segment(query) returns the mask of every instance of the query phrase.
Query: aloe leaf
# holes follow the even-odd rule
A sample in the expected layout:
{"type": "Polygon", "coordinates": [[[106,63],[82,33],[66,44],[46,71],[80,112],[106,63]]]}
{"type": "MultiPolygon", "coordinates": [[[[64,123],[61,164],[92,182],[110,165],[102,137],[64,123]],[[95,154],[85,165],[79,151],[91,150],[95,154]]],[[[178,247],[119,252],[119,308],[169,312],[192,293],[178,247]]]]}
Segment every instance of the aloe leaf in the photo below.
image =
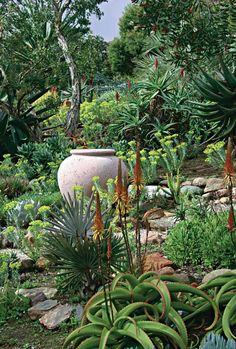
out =
{"type": "Polygon", "coordinates": [[[228,339],[236,339],[236,336],[232,333],[231,328],[231,318],[234,314],[235,316],[236,308],[236,294],[229,302],[226,307],[223,314],[222,321],[222,326],[224,333],[228,339]]]}

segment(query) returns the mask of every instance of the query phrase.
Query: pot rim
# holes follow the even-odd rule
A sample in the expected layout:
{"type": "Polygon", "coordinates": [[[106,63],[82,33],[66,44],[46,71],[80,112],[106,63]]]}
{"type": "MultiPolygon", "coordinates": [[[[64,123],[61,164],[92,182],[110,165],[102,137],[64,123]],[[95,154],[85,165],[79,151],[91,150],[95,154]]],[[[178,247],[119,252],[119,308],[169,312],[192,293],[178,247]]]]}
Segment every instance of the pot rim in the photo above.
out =
{"type": "Polygon", "coordinates": [[[115,150],[111,149],[74,149],[70,151],[70,154],[73,155],[92,156],[114,156],[115,154],[115,150]]]}

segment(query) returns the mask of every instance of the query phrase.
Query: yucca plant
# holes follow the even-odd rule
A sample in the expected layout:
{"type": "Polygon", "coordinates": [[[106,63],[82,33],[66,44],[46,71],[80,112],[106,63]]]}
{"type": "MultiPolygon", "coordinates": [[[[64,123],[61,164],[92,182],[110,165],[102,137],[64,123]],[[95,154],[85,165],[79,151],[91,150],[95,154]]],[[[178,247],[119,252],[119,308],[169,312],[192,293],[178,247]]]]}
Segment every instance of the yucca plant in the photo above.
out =
{"type": "Polygon", "coordinates": [[[230,135],[235,136],[236,134],[236,120],[235,116],[236,110],[236,71],[231,72],[231,71],[224,62],[223,60],[220,60],[221,70],[222,68],[222,74],[218,74],[218,78],[214,78],[202,70],[202,73],[205,79],[196,79],[195,82],[197,88],[201,94],[208,102],[200,103],[195,102],[194,104],[197,111],[195,115],[204,119],[210,122],[214,123],[212,129],[213,130],[217,130],[213,138],[223,138],[230,135]]]}
{"type": "Polygon", "coordinates": [[[85,308],[81,326],[69,335],[64,344],[64,349],[69,348],[71,344],[76,348],[80,349],[85,348],[102,349],[117,348],[143,348],[148,349],[173,347],[185,349],[188,348],[188,335],[186,325],[195,325],[200,316],[202,320],[202,326],[209,330],[214,327],[218,319],[218,310],[214,301],[204,292],[198,289],[188,285],[182,284],[177,278],[169,276],[159,276],[154,272],[150,272],[142,275],[138,278],[131,274],[120,274],[115,277],[108,292],[110,301],[109,308],[109,315],[105,310],[105,301],[103,292],[99,292],[90,299],[85,308]],[[212,308],[212,316],[210,320],[204,317],[205,307],[209,313],[212,308]]]}

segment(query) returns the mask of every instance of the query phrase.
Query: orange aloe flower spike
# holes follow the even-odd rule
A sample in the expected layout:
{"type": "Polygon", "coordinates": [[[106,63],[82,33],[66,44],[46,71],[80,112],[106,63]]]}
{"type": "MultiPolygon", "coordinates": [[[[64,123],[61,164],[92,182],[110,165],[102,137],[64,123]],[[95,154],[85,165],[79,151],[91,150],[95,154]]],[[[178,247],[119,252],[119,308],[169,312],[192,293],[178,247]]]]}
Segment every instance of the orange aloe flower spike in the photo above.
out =
{"type": "Polygon", "coordinates": [[[233,176],[234,174],[234,167],[232,158],[232,154],[233,146],[231,138],[229,136],[228,140],[226,156],[226,159],[224,167],[224,171],[226,176],[233,176]]]}
{"type": "Polygon", "coordinates": [[[102,237],[104,232],[104,227],[102,219],[101,208],[100,197],[98,191],[96,194],[96,211],[93,228],[94,235],[93,236],[94,241],[97,241],[95,240],[99,239],[101,240],[102,237]]]}
{"type": "Polygon", "coordinates": [[[136,162],[134,170],[134,177],[133,182],[137,189],[140,189],[142,185],[143,181],[142,174],[141,162],[140,157],[140,147],[139,143],[137,143],[136,158],[136,162]]]}

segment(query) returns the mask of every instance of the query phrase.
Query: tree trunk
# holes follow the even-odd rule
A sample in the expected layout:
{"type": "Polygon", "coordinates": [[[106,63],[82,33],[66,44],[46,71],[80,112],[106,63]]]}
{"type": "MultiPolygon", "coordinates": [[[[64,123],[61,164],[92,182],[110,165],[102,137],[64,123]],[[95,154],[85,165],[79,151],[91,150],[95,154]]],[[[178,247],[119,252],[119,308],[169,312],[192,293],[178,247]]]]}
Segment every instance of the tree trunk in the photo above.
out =
{"type": "Polygon", "coordinates": [[[67,135],[70,136],[74,134],[77,129],[80,120],[80,116],[81,92],[80,80],[77,67],[75,62],[69,50],[68,44],[65,37],[62,32],[60,28],[60,24],[56,23],[55,25],[58,43],[62,50],[64,57],[69,69],[71,81],[72,92],[71,105],[70,109],[67,114],[65,129],[67,135]]]}

